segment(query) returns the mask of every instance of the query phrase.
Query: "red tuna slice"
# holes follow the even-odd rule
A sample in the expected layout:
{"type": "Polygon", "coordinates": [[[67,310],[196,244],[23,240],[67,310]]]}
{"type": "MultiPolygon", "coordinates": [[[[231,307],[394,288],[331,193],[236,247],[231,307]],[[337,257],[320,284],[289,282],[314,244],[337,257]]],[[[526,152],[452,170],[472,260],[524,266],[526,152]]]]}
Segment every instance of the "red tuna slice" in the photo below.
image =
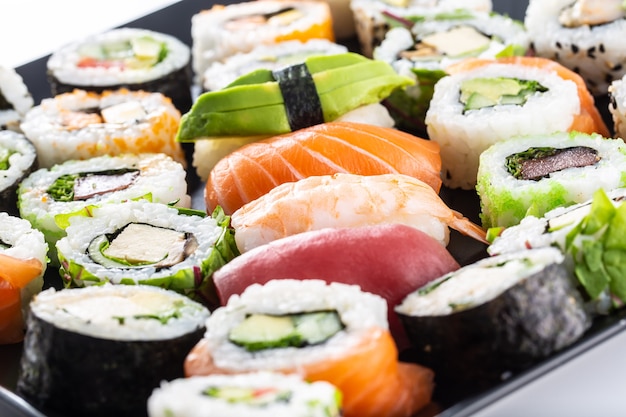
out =
{"type": "Polygon", "coordinates": [[[241,293],[248,286],[254,283],[263,284],[272,279],[321,279],[325,281],[359,285],[363,291],[379,295],[387,301],[390,330],[400,351],[410,345],[394,309],[409,293],[437,278],[460,267],[449,251],[432,237],[416,228],[401,224],[383,224],[351,228],[328,228],[285,237],[255,248],[237,257],[214,273],[213,278],[222,304],[226,304],[230,296],[241,293]]]}

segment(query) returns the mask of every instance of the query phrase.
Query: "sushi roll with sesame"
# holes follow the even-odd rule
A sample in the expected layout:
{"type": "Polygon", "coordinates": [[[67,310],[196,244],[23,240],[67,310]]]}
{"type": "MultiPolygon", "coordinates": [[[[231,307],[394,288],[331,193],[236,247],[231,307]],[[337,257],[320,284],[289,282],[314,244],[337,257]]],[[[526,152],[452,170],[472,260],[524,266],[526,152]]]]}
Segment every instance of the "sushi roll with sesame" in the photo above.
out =
{"type": "Polygon", "coordinates": [[[482,224],[484,228],[512,226],[520,222],[526,215],[531,214],[539,217],[556,207],[582,203],[592,198],[594,192],[600,188],[610,190],[626,186],[626,145],[622,139],[608,139],[596,134],[590,135],[576,132],[568,133],[561,132],[552,134],[517,137],[495,143],[480,155],[476,189],[480,199],[482,224]]]}
{"type": "Polygon", "coordinates": [[[181,164],[186,164],[185,154],[182,147],[174,139],[180,120],[180,113],[173,105],[170,99],[159,93],[121,89],[97,93],[77,90],[42,100],[41,104],[32,108],[25,116],[21,126],[25,135],[37,148],[39,167],[46,168],[71,160],[81,160],[104,155],[116,155],[122,153],[165,153],[181,164]]]}
{"type": "Polygon", "coordinates": [[[613,81],[609,87],[608,92],[609,102],[608,109],[614,133],[614,137],[626,138],[626,75],[620,79],[613,81]]]}
{"type": "Polygon", "coordinates": [[[596,96],[605,96],[612,81],[622,78],[626,73],[626,53],[622,40],[626,35],[626,7],[622,0],[531,0],[526,11],[525,22],[533,47],[535,55],[552,59],[580,74],[585,80],[590,91],[596,96]]]}
{"type": "Polygon", "coordinates": [[[21,133],[8,130],[0,130],[0,212],[7,212],[13,215],[19,215],[17,204],[17,189],[22,180],[38,168],[36,150],[32,143],[21,133]]]}
{"type": "Polygon", "coordinates": [[[202,336],[206,320],[210,314],[207,308],[185,296],[160,288],[140,285],[130,286],[103,285],[86,288],[56,290],[52,288],[41,292],[31,303],[22,357],[19,366],[16,392],[34,406],[48,414],[71,416],[147,416],[146,403],[152,392],[164,380],[172,380],[183,376],[183,363],[186,354],[202,336]],[[67,396],[72,392],[71,401],[67,396]]]}
{"type": "Polygon", "coordinates": [[[285,374],[270,372],[253,372],[245,374],[201,376],[165,381],[151,394],[147,404],[149,417],[328,417],[341,417],[342,394],[336,387],[325,381],[307,382],[296,374],[285,374]]]}
{"type": "Polygon", "coordinates": [[[177,38],[163,33],[137,28],[117,28],[65,45],[50,56],[47,62],[47,77],[53,96],[79,89],[101,93],[105,90],[117,90],[123,88],[161,93],[170,99],[181,112],[187,111],[192,104],[190,48],[177,38]]]}
{"type": "Polygon", "coordinates": [[[33,98],[22,78],[14,69],[2,66],[0,66],[0,130],[10,129],[20,131],[20,123],[26,112],[32,108],[34,104],[33,98]]]}

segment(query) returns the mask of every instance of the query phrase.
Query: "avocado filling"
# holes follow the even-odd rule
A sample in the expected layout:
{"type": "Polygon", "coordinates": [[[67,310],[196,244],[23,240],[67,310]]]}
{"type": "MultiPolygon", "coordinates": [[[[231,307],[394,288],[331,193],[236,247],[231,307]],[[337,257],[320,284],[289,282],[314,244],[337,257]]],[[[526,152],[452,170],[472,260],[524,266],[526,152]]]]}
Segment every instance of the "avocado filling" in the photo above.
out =
{"type": "Polygon", "coordinates": [[[415,46],[413,50],[402,51],[399,57],[412,60],[426,59],[439,59],[445,56],[450,57],[472,56],[477,55],[488,48],[491,41],[491,38],[483,34],[474,28],[469,26],[458,26],[447,31],[439,32],[423,37],[415,46]]]}
{"type": "Polygon", "coordinates": [[[159,269],[173,266],[183,261],[196,250],[198,243],[192,234],[146,224],[130,223],[116,233],[100,235],[92,240],[87,249],[87,253],[93,261],[109,268],[131,268],[153,266],[159,269]]]}
{"type": "Polygon", "coordinates": [[[62,175],[53,182],[47,190],[47,193],[56,201],[62,202],[77,201],[83,201],[93,197],[119,191],[128,188],[136,181],[140,174],[140,170],[123,168],[115,170],[69,174],[62,175]]]}
{"type": "Polygon", "coordinates": [[[251,314],[239,324],[232,329],[229,334],[229,340],[233,343],[242,347],[251,352],[268,349],[290,347],[303,347],[323,343],[345,327],[341,321],[339,315],[336,311],[318,311],[312,312],[285,315],[281,316],[262,314],[251,314]]]}
{"type": "Polygon", "coordinates": [[[617,20],[622,19],[626,16],[626,3],[622,0],[577,0],[567,7],[563,9],[559,17],[559,23],[565,27],[572,28],[584,26],[593,26],[607,24],[617,20]]]}
{"type": "Polygon", "coordinates": [[[300,11],[292,7],[286,7],[273,12],[262,14],[256,14],[237,17],[232,19],[225,24],[226,30],[242,30],[251,29],[255,27],[266,25],[277,26],[286,26],[303,17],[303,13],[300,11]]]}
{"type": "Polygon", "coordinates": [[[571,168],[591,166],[595,164],[601,160],[596,149],[582,146],[571,147],[559,149],[548,147],[532,147],[523,152],[510,155],[505,160],[506,167],[508,172],[517,179],[524,180],[532,180],[537,181],[548,176],[552,173],[571,168]]]}
{"type": "Polygon", "coordinates": [[[464,106],[464,111],[474,110],[506,104],[523,106],[526,103],[528,98],[536,93],[542,93],[548,91],[548,89],[535,80],[523,80],[515,78],[497,77],[493,78],[475,78],[466,80],[462,82],[460,90],[460,101],[464,106]]]}
{"type": "Polygon", "coordinates": [[[262,407],[277,403],[287,403],[291,400],[293,393],[289,390],[280,390],[276,388],[270,387],[249,388],[245,387],[229,386],[227,387],[223,386],[221,387],[209,387],[203,391],[203,394],[209,397],[221,399],[229,403],[238,404],[245,404],[245,405],[262,407]]]}
{"type": "Polygon", "coordinates": [[[80,57],[77,63],[78,68],[116,68],[120,70],[133,69],[146,69],[152,67],[165,59],[168,53],[168,49],[165,42],[161,42],[149,36],[143,36],[125,40],[115,41],[100,43],[88,43],[84,44],[79,48],[78,53],[80,57]]]}
{"type": "Polygon", "coordinates": [[[13,151],[6,148],[0,147],[0,170],[8,170],[10,167],[10,156],[18,152],[14,151],[13,151]]]}

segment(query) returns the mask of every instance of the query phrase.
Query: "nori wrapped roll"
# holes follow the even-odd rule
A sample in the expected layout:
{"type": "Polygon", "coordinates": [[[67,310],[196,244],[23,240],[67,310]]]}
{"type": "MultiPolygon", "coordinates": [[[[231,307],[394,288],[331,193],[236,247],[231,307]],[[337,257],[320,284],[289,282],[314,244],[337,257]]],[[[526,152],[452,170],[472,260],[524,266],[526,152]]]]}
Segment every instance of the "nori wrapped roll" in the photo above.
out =
{"type": "Polygon", "coordinates": [[[5,67],[0,65],[0,130],[10,129],[8,130],[20,131],[20,123],[25,114],[34,106],[34,100],[22,78],[14,69],[5,67]]]}
{"type": "Polygon", "coordinates": [[[21,181],[38,168],[36,147],[22,134],[9,130],[2,130],[0,133],[0,211],[8,213],[15,216],[19,215],[17,204],[17,190],[21,181]]]}

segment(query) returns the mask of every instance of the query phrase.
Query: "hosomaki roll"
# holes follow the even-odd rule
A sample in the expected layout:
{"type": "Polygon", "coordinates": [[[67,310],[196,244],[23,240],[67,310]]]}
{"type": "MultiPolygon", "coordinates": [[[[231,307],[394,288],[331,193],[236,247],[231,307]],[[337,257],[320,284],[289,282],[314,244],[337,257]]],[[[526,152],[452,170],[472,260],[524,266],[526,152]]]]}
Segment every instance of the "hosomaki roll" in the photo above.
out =
{"type": "Polygon", "coordinates": [[[33,98],[22,78],[14,69],[2,66],[0,66],[0,130],[8,129],[13,130],[20,131],[20,124],[25,114],[33,107],[34,103],[33,98]]]}
{"type": "Polygon", "coordinates": [[[324,417],[340,417],[342,400],[340,391],[333,385],[325,381],[308,382],[295,374],[288,375],[271,372],[253,372],[248,374],[199,376],[162,382],[161,386],[154,390],[147,403],[149,417],[324,417]]]}
{"type": "Polygon", "coordinates": [[[521,372],[549,355],[570,345],[579,339],[591,324],[582,300],[564,263],[564,256],[556,247],[521,251],[487,258],[461,268],[427,284],[408,295],[396,309],[414,346],[417,361],[433,368],[438,388],[449,394],[457,390],[466,395],[499,383],[509,374],[521,372]]]}
{"type": "Polygon", "coordinates": [[[494,143],[516,136],[535,134],[547,134],[560,131],[578,131],[586,133],[597,133],[609,138],[610,133],[581,77],[556,62],[544,58],[525,57],[490,59],[467,59],[448,67],[449,75],[438,81],[425,119],[429,137],[441,146],[443,184],[451,188],[473,189],[476,183],[479,155],[494,143]]]}
{"type": "Polygon", "coordinates": [[[0,344],[18,343],[22,341],[26,327],[25,321],[28,314],[29,304],[33,296],[41,291],[43,286],[43,276],[47,267],[47,246],[43,234],[32,227],[28,221],[0,211],[0,344]]]}
{"type": "Polygon", "coordinates": [[[180,113],[173,105],[170,99],[159,93],[121,89],[102,92],[102,94],[78,90],[42,100],[41,104],[32,108],[25,116],[21,127],[27,137],[37,147],[39,167],[46,168],[70,160],[125,153],[159,152],[167,154],[185,166],[186,161],[182,146],[174,140],[180,121],[180,113]]]}
{"type": "Polygon", "coordinates": [[[100,93],[105,90],[116,90],[122,88],[155,92],[159,92],[168,97],[181,112],[188,110],[192,103],[191,90],[191,73],[190,48],[177,38],[163,33],[144,29],[130,28],[116,28],[66,45],[54,52],[47,61],[47,78],[51,88],[52,96],[70,92],[77,88],[100,93]]]}
{"type": "Polygon", "coordinates": [[[192,52],[193,69],[196,77],[196,83],[200,84],[202,75],[210,65],[238,52],[248,52],[258,45],[290,40],[299,40],[304,41],[317,38],[335,41],[331,11],[327,2],[307,0],[302,1],[284,0],[254,0],[246,2],[226,5],[217,4],[210,9],[204,10],[194,15],[191,20],[192,52]]]}
{"type": "Polygon", "coordinates": [[[584,202],[592,198],[594,192],[600,188],[608,190],[626,186],[626,146],[622,139],[608,139],[596,134],[591,135],[575,132],[567,133],[562,132],[553,134],[516,137],[495,143],[480,155],[476,189],[480,199],[482,225],[486,228],[513,226],[529,213],[539,217],[554,208],[584,202]]]}
{"type": "Polygon", "coordinates": [[[590,1],[586,0],[530,0],[526,12],[525,23],[536,55],[554,60],[580,74],[586,82],[589,89],[596,96],[605,95],[611,82],[621,78],[626,74],[626,51],[621,40],[626,36],[626,7],[621,0],[590,1]]]}
{"type": "Polygon", "coordinates": [[[186,173],[181,164],[164,154],[124,154],[117,156],[102,156],[79,161],[70,161],[54,166],[49,169],[41,168],[24,179],[18,189],[18,204],[21,217],[30,221],[33,226],[43,232],[50,247],[50,260],[57,265],[55,242],[65,234],[64,229],[69,223],[69,218],[76,215],[89,216],[93,208],[109,203],[143,199],[166,204],[173,204],[183,207],[190,207],[191,199],[187,192],[186,173]]]}
{"type": "Polygon", "coordinates": [[[18,215],[17,200],[17,190],[21,181],[31,173],[38,168],[36,148],[23,134],[8,130],[0,130],[0,211],[7,212],[13,215],[18,215]]]}
{"type": "Polygon", "coordinates": [[[157,286],[180,292],[213,308],[219,304],[211,277],[212,273],[236,256],[237,252],[230,231],[227,227],[228,219],[218,210],[211,216],[205,216],[203,212],[182,210],[160,203],[152,203],[145,200],[106,205],[92,209],[90,217],[75,217],[70,220],[70,225],[65,229],[66,235],[56,243],[60,267],[59,271],[66,286],[91,286],[106,283],[135,285],[140,284],[157,286]]]}
{"type": "Polygon", "coordinates": [[[130,286],[103,285],[80,289],[46,290],[37,295],[31,304],[27,333],[24,342],[24,353],[20,361],[16,392],[38,408],[48,413],[60,413],[67,416],[147,416],[146,403],[153,390],[163,381],[183,377],[183,364],[186,354],[202,336],[206,319],[210,314],[208,309],[184,296],[161,288],[140,285],[130,286]]]}
{"type": "Polygon", "coordinates": [[[397,349],[388,330],[386,302],[381,297],[361,291],[358,286],[335,283],[328,284],[320,280],[295,280],[286,279],[269,281],[265,285],[253,284],[240,295],[233,295],[224,307],[218,308],[206,322],[207,331],[203,339],[191,350],[185,362],[185,376],[246,373],[260,371],[276,371],[284,373],[297,373],[309,381],[327,381],[335,385],[343,394],[343,411],[345,416],[410,416],[430,402],[433,387],[432,382],[433,374],[429,369],[413,364],[398,362],[397,349]]]}

